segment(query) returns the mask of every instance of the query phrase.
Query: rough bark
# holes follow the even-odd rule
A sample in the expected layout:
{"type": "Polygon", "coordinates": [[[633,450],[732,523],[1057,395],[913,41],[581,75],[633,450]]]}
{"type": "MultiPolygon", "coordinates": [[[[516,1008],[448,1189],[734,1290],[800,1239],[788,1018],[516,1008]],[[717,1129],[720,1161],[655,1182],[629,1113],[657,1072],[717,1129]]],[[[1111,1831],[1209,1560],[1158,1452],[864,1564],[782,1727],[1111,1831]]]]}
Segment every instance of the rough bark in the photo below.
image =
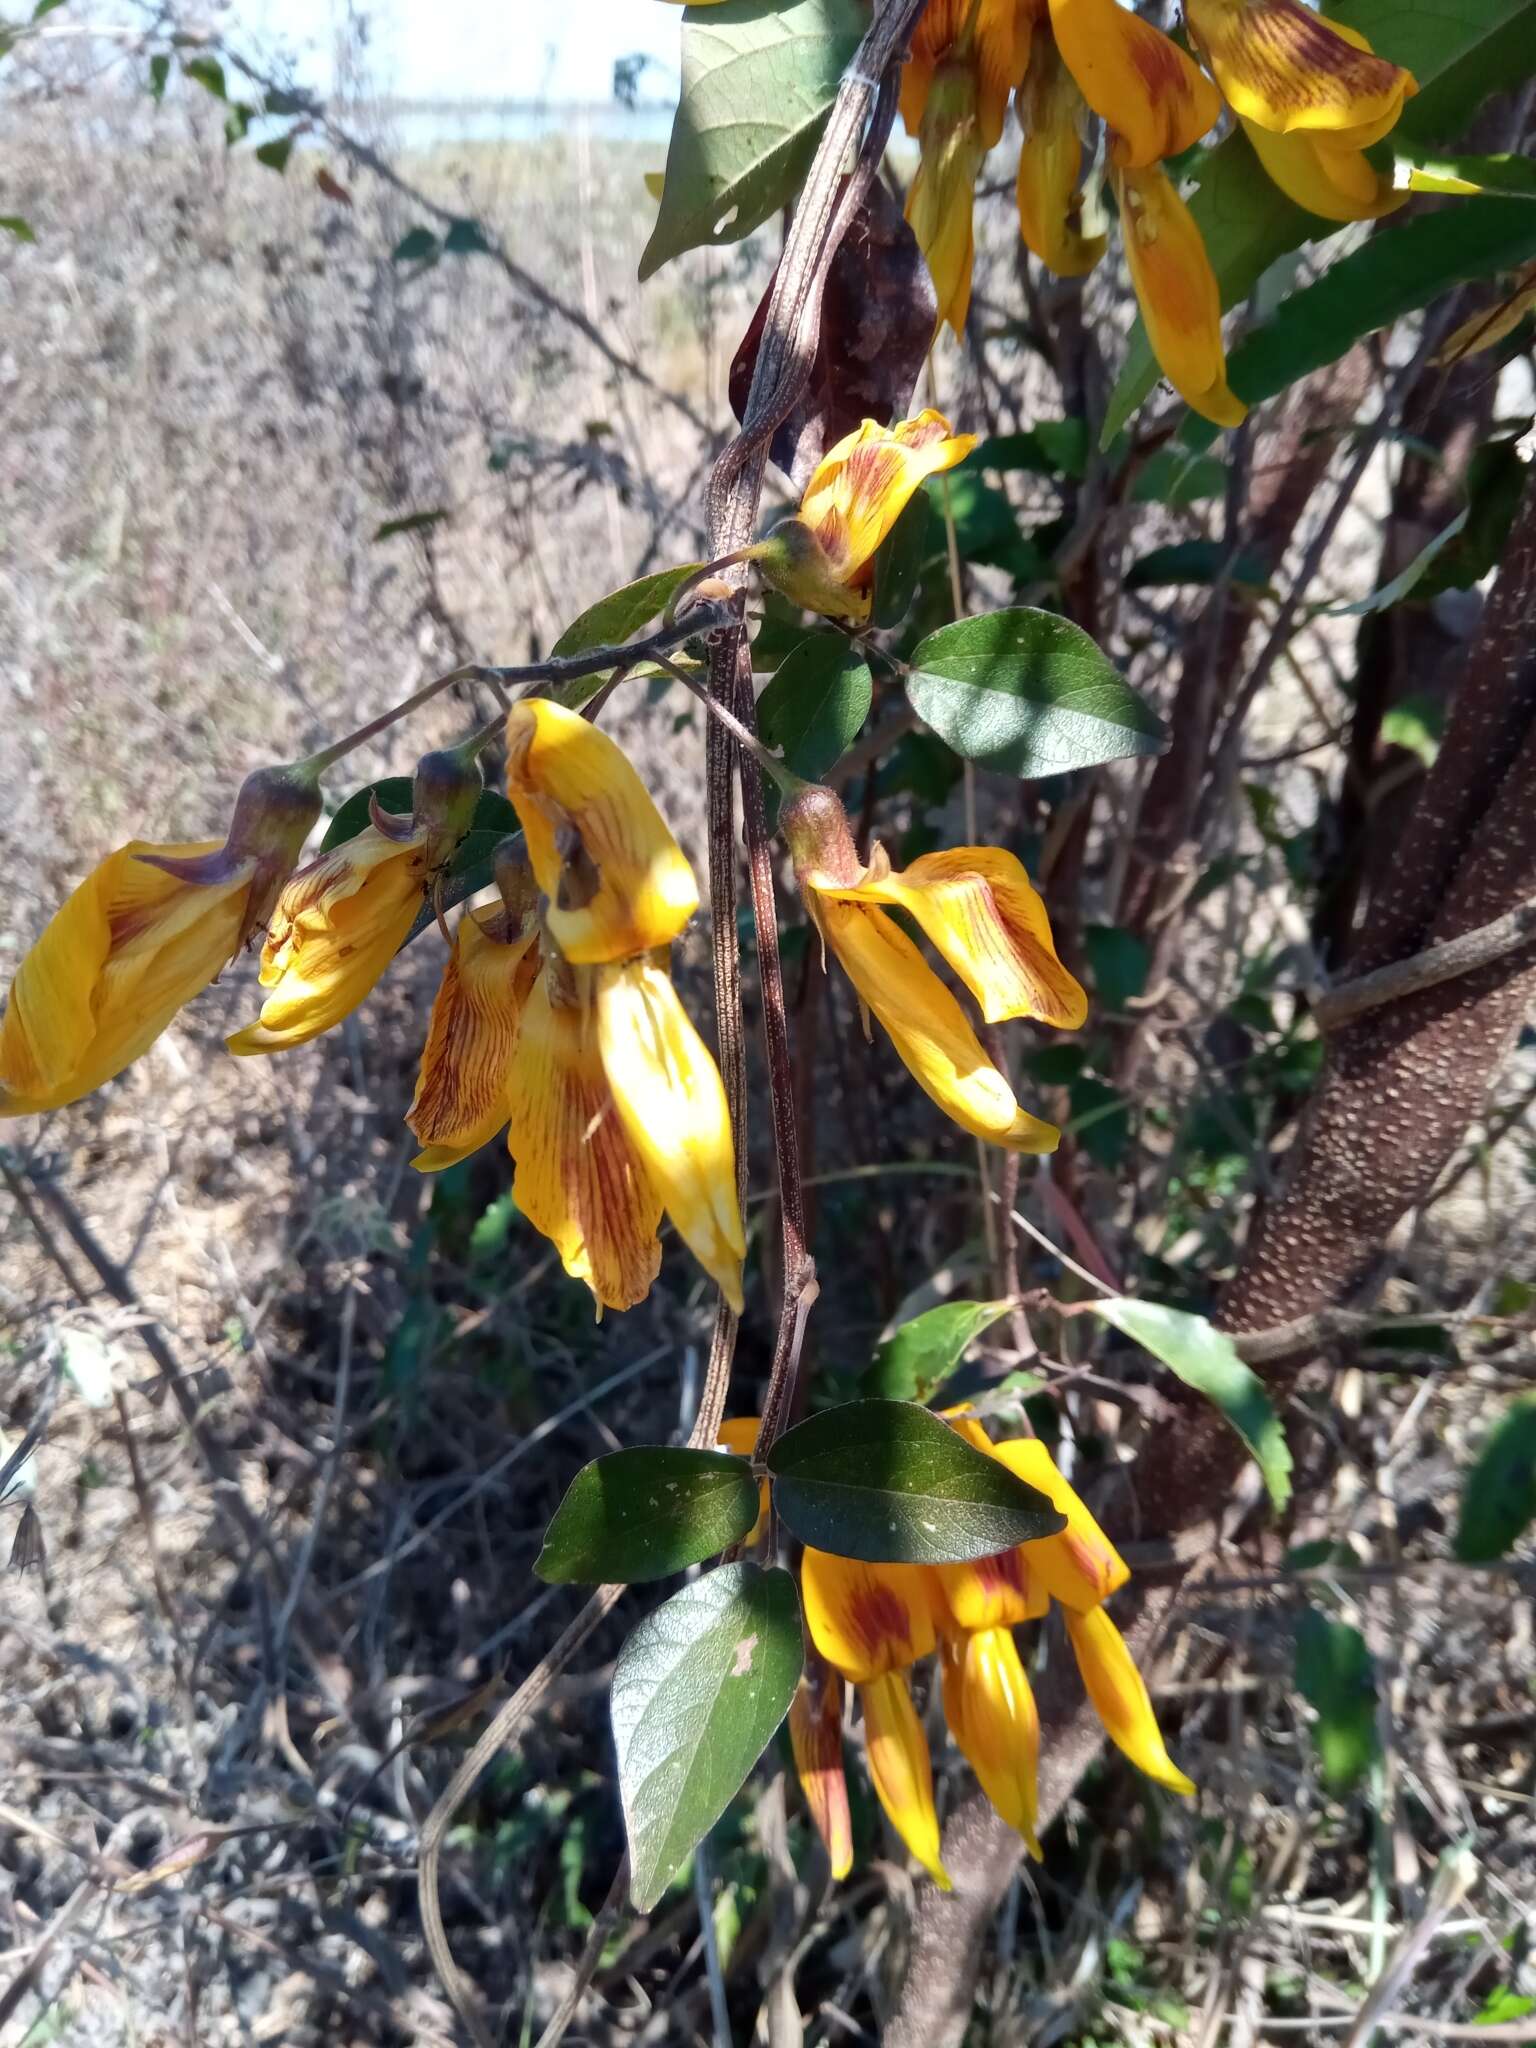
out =
{"type": "MultiPolygon", "coordinates": [[[[1536,991],[1536,947],[1371,1013],[1337,1033],[1305,1120],[1286,1187],[1258,1219],[1219,1319],[1232,1329],[1268,1328],[1347,1300],[1360,1287],[1393,1224],[1425,1195],[1475,1115],[1536,991]]],[[[1466,667],[1439,756],[1422,792],[1390,886],[1374,905],[1356,964],[1362,972],[1489,921],[1536,892],[1536,488],[1529,486],[1466,667]]],[[[961,1804],[945,1831],[944,1854],[956,1888],[947,1898],[922,1885],[902,1998],[885,2037],[890,2048],[959,2048],[969,2021],[986,1931],[1018,1862],[1018,1840],[977,1795],[961,1804]]],[[[1134,1470],[1141,1534],[1174,1537],[1211,1520],[1242,1462],[1236,1438],[1210,1406],[1190,1398],[1177,1422],[1151,1435],[1134,1470]]],[[[1061,1691],[1042,1699],[1041,1827],[1054,1817],[1098,1744],[1097,1729],[1057,1660],[1061,1691]]],[[[1176,1582],[1141,1589],[1140,1613],[1127,1634],[1142,1656],[1176,1590],[1176,1582]]],[[[1262,1368],[1278,1399],[1308,1360],[1305,1351],[1262,1368]]]]}

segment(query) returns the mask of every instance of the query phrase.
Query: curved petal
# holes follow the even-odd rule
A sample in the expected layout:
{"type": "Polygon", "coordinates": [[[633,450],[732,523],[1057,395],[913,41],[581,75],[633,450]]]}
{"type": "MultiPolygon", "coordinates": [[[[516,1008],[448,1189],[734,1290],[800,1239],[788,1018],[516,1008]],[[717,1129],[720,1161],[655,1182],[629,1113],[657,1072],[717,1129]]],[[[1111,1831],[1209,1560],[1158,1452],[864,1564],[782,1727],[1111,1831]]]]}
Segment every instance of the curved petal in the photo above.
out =
{"type": "Polygon", "coordinates": [[[516,1166],[512,1193],[518,1209],[555,1245],[567,1273],[587,1283],[601,1308],[628,1309],[647,1295],[659,1269],[660,1249],[656,1234],[662,1206],[614,1108],[594,1035],[580,1005],[551,1001],[547,972],[535,984],[523,1012],[513,1064],[508,1145],[516,1166]]]}
{"type": "Polygon", "coordinates": [[[905,1668],[932,1651],[936,1642],[931,1589],[920,1566],[867,1564],[807,1547],[801,1563],[801,1590],[806,1625],[813,1644],[830,1665],[853,1683],[864,1683],[905,1668]]]}
{"type": "Polygon", "coordinates": [[[915,1080],[955,1122],[983,1140],[1026,1153],[1053,1152],[1060,1138],[1057,1128],[1030,1115],[1019,1106],[1005,1076],[991,1062],[955,1000],[913,944],[884,911],[872,905],[841,901],[813,886],[808,898],[826,939],[851,979],[862,1003],[880,1021],[915,1080]]]}
{"type": "Polygon", "coordinates": [[[1049,1604],[1047,1586],[1034,1567],[1034,1554],[1042,1545],[1021,1546],[971,1563],[935,1566],[954,1629],[963,1632],[1007,1628],[1045,1615],[1049,1604]]]}
{"type": "Polygon", "coordinates": [[[294,874],[280,894],[261,956],[260,983],[270,991],[257,1022],[228,1039],[229,1050],[239,1055],[270,1053],[305,1043],[337,1024],[369,994],[403,943],[426,895],[429,857],[423,832],[396,841],[372,826],[294,874]]]}
{"type": "MultiPolygon", "coordinates": [[[[921,158],[907,197],[906,214],[932,278],[938,307],[938,326],[947,322],[958,338],[963,335],[970,299],[974,261],[973,205],[976,180],[986,152],[977,114],[974,82],[968,70],[964,74],[969,103],[958,107],[942,73],[930,92],[921,133],[921,158]]],[[[834,526],[822,542],[832,551],[844,544],[840,526],[834,526]]]]}
{"type": "Polygon", "coordinates": [[[461,919],[432,1010],[416,1087],[406,1121],[424,1148],[411,1163],[420,1171],[438,1171],[466,1157],[493,1138],[509,1118],[511,1069],[521,1014],[540,967],[535,930],[508,941],[496,938],[473,912],[461,919]]]}
{"type": "Polygon", "coordinates": [[[826,1669],[816,1687],[802,1675],[789,1710],[789,1729],[796,1770],[811,1818],[828,1852],[833,1880],[841,1881],[851,1869],[853,1857],[851,1820],[843,1758],[842,1729],[843,1682],[833,1670],[826,1669]]]}
{"type": "Polygon", "coordinates": [[[1112,1741],[1142,1771],[1171,1790],[1187,1796],[1194,1794],[1195,1784],[1170,1760],[1144,1682],[1120,1633],[1101,1606],[1083,1614],[1066,1611],[1067,1624],[1078,1666],[1091,1702],[1112,1741]]]}
{"type": "Polygon", "coordinates": [[[1294,0],[1186,0],[1190,31],[1203,49],[1223,94],[1240,118],[1277,133],[1347,131],[1350,144],[1362,148],[1384,136],[1399,118],[1405,98],[1418,91],[1411,73],[1374,54],[1365,38],[1294,0]]]}
{"type": "Polygon", "coordinates": [[[223,881],[207,884],[185,881],[152,864],[154,860],[200,861],[220,848],[221,841],[166,844],[134,841],[108,855],[62,904],[17,968],[0,1026],[0,1116],[36,1113],[76,1101],[122,1071],[161,1034],[178,1010],[212,981],[237,950],[256,862],[241,862],[223,881]]]}
{"type": "MultiPolygon", "coordinates": [[[[1045,14],[1044,0],[980,0],[974,11],[974,31],[969,51],[960,53],[977,77],[980,132],[987,149],[1001,140],[1007,97],[1025,75],[1031,59],[1031,37],[1037,21],[1045,14]]],[[[900,108],[908,133],[917,136],[924,116],[927,96],[936,68],[953,53],[973,15],[973,0],[928,0],[911,35],[909,59],[903,68],[900,108]]]]}
{"type": "Polygon", "coordinates": [[[1277,134],[1244,119],[1242,125],[1270,181],[1301,207],[1327,220],[1342,222],[1379,218],[1404,204],[1410,193],[1394,190],[1390,177],[1381,175],[1360,149],[1333,147],[1308,133],[1277,134]]]}
{"type": "Polygon", "coordinates": [[[871,1782],[892,1825],[914,1858],[925,1868],[941,1891],[951,1890],[951,1881],[941,1859],[941,1845],[927,1742],[905,1679],[893,1672],[859,1688],[864,1715],[866,1750],[871,1782]]]}
{"type": "Polygon", "coordinates": [[[952,468],[972,451],[976,436],[954,433],[945,415],[929,408],[916,417],[887,428],[869,419],[831,448],[814,470],[803,495],[799,518],[814,532],[836,574],[848,584],[871,559],[925,477],[952,468]]]}
{"type": "Polygon", "coordinates": [[[1071,1611],[1087,1611],[1103,1602],[1130,1578],[1130,1570],[1082,1500],[1057,1468],[1043,1440],[1017,1439],[992,1445],[991,1452],[1019,1478],[1045,1495],[1068,1522],[1064,1530],[1022,1547],[1033,1576],[1045,1593],[1071,1611]]]}
{"type": "Polygon", "coordinates": [[[1040,1729],[1036,1703],[1011,1633],[1000,1626],[944,1643],[942,1664],[944,1713],[951,1732],[993,1808],[1023,1837],[1031,1857],[1042,1860],[1036,1831],[1040,1729]]]}
{"type": "Polygon", "coordinates": [[[1060,52],[1089,106],[1116,132],[1116,161],[1133,168],[1144,168],[1190,147],[1214,126],[1221,114],[1221,96],[1189,56],[1157,28],[1112,0],[1050,0],[1051,23],[1060,52]]]}
{"type": "Polygon", "coordinates": [[[1113,173],[1128,264],[1153,351],[1165,376],[1191,407],[1220,426],[1240,425],[1248,410],[1227,385],[1218,288],[1198,225],[1161,166],[1143,170],[1116,168],[1113,173]]]}
{"type": "Polygon", "coordinates": [[[548,903],[547,928],[569,963],[592,964],[622,960],[673,942],[699,906],[692,869],[626,755],[608,734],[573,711],[546,699],[525,699],[513,705],[507,720],[507,788],[524,830],[529,860],[548,903]]]}
{"type": "Polygon", "coordinates": [[[1105,252],[1106,236],[1085,237],[1080,228],[1080,190],[1083,154],[1081,128],[1087,109],[1078,87],[1062,61],[1053,36],[1045,32],[1036,38],[1029,69],[1016,100],[1023,136],[1017,178],[1017,201],[1021,233],[1027,246],[1052,273],[1063,278],[1084,275],[1094,267],[1105,252]]]}
{"type": "Polygon", "coordinates": [[[744,1307],[741,1273],[745,1242],[738,1201],[734,1151],[728,1106],[717,1066],[691,1022],[665,969],[645,959],[597,971],[595,1019],[599,1052],[608,1087],[631,1146],[683,1240],[720,1287],[731,1308],[739,1315],[744,1307]]]}
{"type": "Polygon", "coordinates": [[[871,869],[862,883],[837,893],[850,900],[880,903],[905,909],[973,994],[987,1023],[1025,1016],[1065,1029],[1079,1029],[1088,1015],[1085,992],[1056,956],[1047,910],[1018,858],[998,848],[962,847],[922,855],[906,869],[880,874],[871,869]]]}

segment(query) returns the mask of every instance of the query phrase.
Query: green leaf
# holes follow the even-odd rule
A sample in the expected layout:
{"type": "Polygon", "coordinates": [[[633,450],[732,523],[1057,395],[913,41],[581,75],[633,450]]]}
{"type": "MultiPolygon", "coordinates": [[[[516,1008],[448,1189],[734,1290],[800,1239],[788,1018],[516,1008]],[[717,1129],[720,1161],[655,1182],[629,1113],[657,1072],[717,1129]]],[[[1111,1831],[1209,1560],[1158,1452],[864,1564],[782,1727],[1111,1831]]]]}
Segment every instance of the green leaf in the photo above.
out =
{"type": "Polygon", "coordinates": [[[490,1257],[504,1248],[510,1236],[512,1225],[518,1213],[514,1199],[509,1191],[496,1197],[484,1210],[471,1229],[470,1238],[471,1253],[478,1259],[490,1257]]]}
{"type": "Polygon", "coordinates": [[[1526,482],[1527,464],[1521,459],[1516,441],[1506,439],[1485,443],[1474,452],[1467,470],[1468,519],[1452,543],[1443,550],[1418,583],[1416,594],[1423,601],[1449,588],[1468,589],[1490,571],[1501,558],[1526,482]]]}
{"type": "Polygon", "coordinates": [[[1456,1555],[1464,1562],[1492,1562],[1506,1555],[1536,1515],[1536,1394],[1526,1394],[1509,1405],[1489,1435],[1464,1486],[1456,1542],[1456,1555]]]}
{"type": "Polygon", "coordinates": [[[1401,747],[1416,755],[1425,768],[1432,767],[1437,756],[1445,721],[1445,701],[1425,693],[1414,693],[1390,708],[1381,716],[1380,733],[1383,742],[1401,747]]]}
{"type": "Polygon", "coordinates": [[[640,1583],[660,1578],[715,1556],[750,1533],[758,1513],[758,1485],[748,1460],[717,1451],[665,1446],[628,1448],[591,1462],[576,1475],[549,1525],[534,1570],[549,1583],[640,1583]]]}
{"type": "Polygon", "coordinates": [[[1020,1481],[997,1460],[972,1447],[925,1407],[877,1398],[830,1408],[795,1426],[776,1441],[765,1460],[775,1480],[775,1503],[785,1523],[805,1544],[871,1562],[968,1562],[1056,1532],[1066,1525],[1045,1496],[1020,1481]]]}
{"type": "Polygon", "coordinates": [[[1183,446],[1161,448],[1137,466],[1129,494],[1133,503],[1161,503],[1181,507],[1221,496],[1226,488],[1227,467],[1215,458],[1197,454],[1183,446]]]}
{"type": "Polygon", "coordinates": [[[931,499],[921,490],[912,496],[876,555],[871,625],[878,630],[890,630],[901,624],[911,605],[928,553],[928,538],[932,515],[931,499]]]}
{"type": "Polygon", "coordinates": [[[171,67],[171,60],[168,55],[160,54],[151,58],[149,69],[150,79],[149,89],[152,97],[157,103],[162,102],[171,67]]]}
{"type": "Polygon", "coordinates": [[[1347,1793],[1379,1756],[1375,1664],[1360,1632],[1344,1622],[1333,1622],[1311,1607],[1303,1610],[1296,1631],[1295,1672],[1297,1688],[1318,1713],[1313,1733],[1325,1784],[1335,1794],[1347,1793]]]}
{"type": "MultiPolygon", "coordinates": [[[[1212,539],[1198,538],[1154,548],[1134,562],[1126,573],[1123,586],[1128,590],[1177,585],[1212,585],[1217,581],[1230,551],[1225,543],[1212,539]]],[[[1254,551],[1240,551],[1232,561],[1228,579],[1235,586],[1263,590],[1269,581],[1264,562],[1254,551]]]]}
{"type": "Polygon", "coordinates": [[[789,653],[758,700],[758,721],[764,743],[780,750],[787,767],[808,780],[819,781],[837,762],[863,726],[872,702],[872,675],[866,660],[846,638],[832,631],[814,632],[789,653]]]}
{"type": "Polygon", "coordinates": [[[401,534],[425,530],[438,524],[450,517],[449,508],[440,506],[411,513],[407,515],[386,521],[377,528],[373,536],[374,541],[381,541],[401,534]]]}
{"type": "Polygon", "coordinates": [[[1290,1495],[1291,1457],[1282,1426],[1257,1375],[1241,1360],[1228,1334],[1217,1331],[1205,1317],[1146,1301],[1112,1296],[1089,1304],[1095,1313],[1167,1365],[1180,1380],[1215,1403],[1256,1460],[1276,1510],[1283,1509],[1290,1495]]]}
{"type": "Polygon", "coordinates": [[[689,249],[741,240],[794,198],[807,171],[845,65],[861,39],[867,22],[856,0],[727,0],[725,5],[686,10],[682,30],[682,92],[671,134],[659,214],[638,270],[642,282],[670,259],[689,249]]]}
{"type": "Polygon", "coordinates": [[[922,719],[961,756],[1021,777],[1045,776],[1114,759],[1159,753],[1167,740],[1161,720],[1127,684],[1089,636],[1065,618],[1039,610],[1016,607],[961,621],[927,636],[914,651],[905,689],[922,719]]]}
{"type": "Polygon", "coordinates": [[[1111,1011],[1123,1011],[1132,1000],[1144,992],[1151,962],[1150,950],[1144,941],[1128,929],[1105,925],[1091,925],[1084,930],[1084,945],[1094,989],[1103,1005],[1111,1011]]]}
{"type": "Polygon", "coordinates": [[[442,241],[443,254],[467,255],[479,253],[493,256],[496,252],[479,222],[470,216],[453,220],[442,241]]]}
{"type": "Polygon", "coordinates": [[[28,243],[36,243],[36,234],[27,220],[20,216],[0,215],[0,230],[9,234],[18,241],[28,243]]]}
{"type": "Polygon", "coordinates": [[[438,237],[426,227],[420,225],[410,230],[395,246],[391,253],[392,262],[435,262],[443,251],[438,237]]]}
{"type": "Polygon", "coordinates": [[[735,1795],[786,1715],[804,1659],[799,1604],[790,1574],[739,1563],[721,1567],[685,1587],[639,1624],[622,1647],[615,1667],[610,1708],[631,1866],[631,1894],[637,1910],[647,1912],[735,1795]]]}
{"type": "Polygon", "coordinates": [[[280,174],[285,171],[294,146],[295,133],[289,134],[262,144],[254,152],[257,161],[280,174]]]}
{"type": "Polygon", "coordinates": [[[183,60],[182,67],[184,75],[201,85],[213,96],[221,101],[227,101],[227,90],[223,68],[218,60],[210,56],[200,56],[183,60]]]}
{"type": "MultiPolygon", "coordinates": [[[[619,588],[587,608],[562,632],[551,651],[554,657],[581,653],[600,646],[623,643],[659,616],[675,591],[704,565],[690,562],[656,572],[619,588]]],[[[569,708],[578,709],[590,699],[613,671],[588,676],[558,689],[559,700],[569,708]]]]}
{"type": "Polygon", "coordinates": [[[1317,607],[1317,613],[1331,617],[1362,616],[1384,610],[1413,593],[1436,559],[1461,533],[1468,523],[1469,508],[1464,506],[1395,576],[1360,600],[1340,605],[1317,607]]]}
{"type": "Polygon", "coordinates": [[[1088,422],[1075,416],[1039,422],[1031,430],[987,437],[970,454],[960,469],[991,470],[1002,472],[1024,471],[1045,476],[1065,475],[1080,482],[1086,474],[1088,451],[1088,422]]]}
{"type": "Polygon", "coordinates": [[[950,1302],[917,1315],[897,1328],[877,1349],[873,1363],[861,1380],[861,1393],[896,1401],[928,1402],[959,1364],[972,1341],[1008,1311],[1013,1304],[1006,1299],[986,1302],[950,1302]]]}
{"type": "MultiPolygon", "coordinates": [[[[370,799],[376,798],[378,807],[389,814],[408,815],[413,805],[413,779],[405,775],[385,778],[350,793],[331,818],[321,843],[321,851],[328,851],[358,835],[370,822],[370,799]]],[[[516,833],[520,828],[516,813],[509,801],[497,791],[486,788],[477,799],[470,831],[488,833],[497,839],[516,833]]]]}
{"type": "Polygon", "coordinates": [[[1394,164],[1408,170],[1408,190],[1461,194],[1471,191],[1536,200],[1536,159],[1509,154],[1481,155],[1447,155],[1434,149],[1421,149],[1410,146],[1393,148],[1394,164]]]}
{"type": "MultiPolygon", "coordinates": [[[[1529,0],[1439,0],[1431,7],[1410,0],[1337,0],[1329,14],[1366,35],[1379,54],[1412,70],[1422,90],[1407,106],[1392,139],[1429,141],[1457,135],[1483,97],[1528,75],[1536,37],[1536,9],[1529,0]]],[[[1310,239],[1334,236],[1338,230],[1292,203],[1268,179],[1240,129],[1213,150],[1200,152],[1190,169],[1199,186],[1189,202],[1217,279],[1224,311],[1245,300],[1268,266],[1310,239]]],[[[1109,447],[1156,384],[1159,375],[1142,322],[1137,320],[1106,412],[1099,445],[1109,447]]]]}

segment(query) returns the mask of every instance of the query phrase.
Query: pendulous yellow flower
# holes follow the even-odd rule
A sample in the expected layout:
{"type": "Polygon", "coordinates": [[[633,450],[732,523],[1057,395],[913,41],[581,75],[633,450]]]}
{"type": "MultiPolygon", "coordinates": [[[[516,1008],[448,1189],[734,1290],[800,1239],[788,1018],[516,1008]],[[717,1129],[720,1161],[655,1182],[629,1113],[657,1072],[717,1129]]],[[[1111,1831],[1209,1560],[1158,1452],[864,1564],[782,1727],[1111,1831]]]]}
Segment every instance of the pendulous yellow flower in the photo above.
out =
{"type": "Polygon", "coordinates": [[[1023,1837],[1032,1858],[1042,1860],[1036,1829],[1040,1732],[1035,1700],[1009,1628],[994,1627],[944,1639],[942,1660],[944,1713],[950,1730],[994,1810],[1023,1837]]]}
{"type": "Polygon", "coordinates": [[[0,1027],[0,1116],[49,1111],[79,1099],[121,1072],[156,1040],[180,1008],[211,983],[270,912],[274,897],[320,811],[318,778],[295,769],[272,768],[250,776],[238,796],[227,840],[166,844],[134,840],[107,857],[57,911],[17,970],[0,1027]]]}
{"type": "Polygon", "coordinates": [[[1066,1528],[1021,1548],[1033,1581],[1043,1594],[1073,1611],[1083,1612],[1102,1603],[1129,1580],[1130,1571],[1090,1511],[1058,1469],[1046,1445],[1035,1437],[987,1445],[989,1452],[1018,1477],[1048,1497],[1053,1507],[1066,1518],[1066,1528]]]}
{"type": "Polygon", "coordinates": [[[1154,354],[1168,380],[1192,408],[1219,426],[1240,425],[1248,410],[1228,386],[1218,285],[1198,226],[1162,165],[1133,169],[1115,163],[1112,150],[1111,169],[1131,277],[1154,354]]]}
{"type": "Polygon", "coordinates": [[[665,970],[647,958],[596,970],[595,1029],[599,1055],[616,1112],[631,1148],[683,1240],[719,1286],[727,1302],[739,1316],[744,1307],[741,1274],[745,1242],[738,1201],[729,1110],[718,1068],[688,1017],[665,970]]]}
{"type": "Polygon", "coordinates": [[[504,901],[492,910],[468,911],[460,921],[433,1006],[413,1100],[405,1120],[424,1148],[411,1163],[422,1172],[438,1171],[466,1157],[491,1140],[508,1121],[511,1105],[511,1076],[521,1017],[540,967],[537,927],[533,919],[532,879],[524,860],[508,857],[497,862],[504,901]]]}
{"type": "Polygon", "coordinates": [[[1141,1771],[1169,1789],[1186,1796],[1193,1796],[1195,1784],[1173,1763],[1166,1750],[1145,1683],[1119,1631],[1101,1606],[1082,1613],[1064,1609],[1070,1638],[1089,1699],[1110,1738],[1141,1771]]]}
{"type": "Polygon", "coordinates": [[[1083,234],[1081,212],[1082,129],[1088,108],[1049,31],[1035,38],[1028,70],[1016,100],[1023,135],[1017,178],[1017,202],[1021,233],[1028,248],[1058,277],[1074,277],[1089,273],[1105,252],[1107,237],[1083,234]]]}
{"type": "Polygon", "coordinates": [[[573,965],[617,962],[672,943],[699,907],[693,871],[629,760],[611,736],[578,714],[550,700],[531,698],[514,703],[507,717],[507,790],[523,827],[530,863],[547,900],[546,925],[564,958],[573,965]]]}
{"type": "Polygon", "coordinates": [[[1050,24],[1057,46],[1085,100],[1114,133],[1113,158],[1124,167],[1141,170],[1190,147],[1213,127],[1221,115],[1221,96],[1189,56],[1157,28],[1112,0],[1050,0],[1050,24]]]}
{"type": "Polygon", "coordinates": [[[1362,149],[1385,137],[1400,116],[1405,99],[1418,90],[1410,72],[1374,54],[1366,37],[1294,0],[1187,0],[1186,12],[1192,36],[1202,50],[1227,101],[1243,120],[1281,135],[1304,131],[1335,136],[1340,144],[1362,149]]]}
{"type": "Polygon", "coordinates": [[[1405,204],[1409,191],[1395,189],[1390,175],[1379,173],[1361,148],[1341,145],[1335,137],[1297,130],[1285,135],[1244,119],[1241,124],[1270,181],[1297,204],[1326,220],[1342,222],[1379,218],[1405,204]]]}
{"type": "Polygon", "coordinates": [[[789,1733],[798,1776],[811,1818],[828,1852],[833,1880],[841,1881],[852,1867],[853,1850],[851,1820],[843,1758],[842,1731],[843,1683],[837,1672],[827,1665],[816,1678],[809,1673],[801,1677],[789,1711],[789,1733]]]}
{"type": "Polygon", "coordinates": [[[915,418],[886,428],[869,419],[829,450],[810,477],[797,516],[783,521],[744,554],[783,595],[804,608],[861,625],[870,617],[874,555],[924,478],[961,463],[975,445],[975,436],[955,434],[944,415],[929,408],[915,418]]]}

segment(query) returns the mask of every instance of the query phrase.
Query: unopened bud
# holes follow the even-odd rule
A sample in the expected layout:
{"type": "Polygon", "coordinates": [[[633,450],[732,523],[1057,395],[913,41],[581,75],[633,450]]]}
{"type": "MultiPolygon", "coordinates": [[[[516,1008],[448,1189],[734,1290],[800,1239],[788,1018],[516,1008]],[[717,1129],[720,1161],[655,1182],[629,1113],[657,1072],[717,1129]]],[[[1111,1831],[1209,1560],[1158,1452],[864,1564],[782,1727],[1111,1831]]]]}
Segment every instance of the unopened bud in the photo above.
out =
{"type": "Polygon", "coordinates": [[[867,603],[863,595],[838,579],[832,563],[814,531],[798,516],[779,521],[764,538],[745,551],[765,581],[796,605],[830,616],[861,619],[867,603]]]}
{"type": "Polygon", "coordinates": [[[472,748],[434,750],[419,759],[413,779],[412,816],[415,829],[427,828],[429,857],[433,867],[445,863],[471,826],[484,785],[477,754],[472,748]]]}
{"type": "Polygon", "coordinates": [[[512,834],[500,841],[492,856],[493,874],[509,923],[520,930],[537,906],[538,886],[527,857],[525,843],[520,835],[512,834]]]}
{"type": "Polygon", "coordinates": [[[858,884],[863,871],[845,809],[835,793],[821,785],[809,785],[783,801],[778,821],[799,878],[813,873],[840,887],[858,884]]]}
{"type": "Polygon", "coordinates": [[[223,885],[248,864],[254,867],[239,936],[239,945],[268,920],[281,889],[298,862],[307,838],[320,815],[322,805],[319,772],[307,761],[261,767],[246,778],[238,792],[224,846],[209,854],[189,857],[143,855],[145,862],[197,887],[223,885]]]}

